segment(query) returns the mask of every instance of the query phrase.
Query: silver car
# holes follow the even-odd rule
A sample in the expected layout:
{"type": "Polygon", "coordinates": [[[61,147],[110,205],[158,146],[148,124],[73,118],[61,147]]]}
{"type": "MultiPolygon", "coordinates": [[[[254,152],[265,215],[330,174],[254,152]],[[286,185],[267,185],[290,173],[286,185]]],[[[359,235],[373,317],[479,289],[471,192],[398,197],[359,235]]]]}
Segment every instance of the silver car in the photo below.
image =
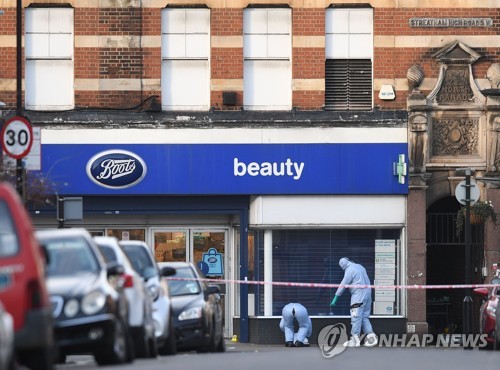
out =
{"type": "Polygon", "coordinates": [[[153,318],[155,326],[155,333],[157,340],[160,355],[174,355],[177,351],[174,324],[172,314],[171,300],[168,285],[164,279],[161,279],[162,276],[170,276],[175,274],[175,269],[169,268],[159,269],[154,259],[151,249],[147,243],[140,241],[120,241],[119,243],[122,249],[129,258],[134,269],[142,276],[153,299],[153,318]]]}
{"type": "Polygon", "coordinates": [[[124,267],[124,274],[121,276],[126,297],[129,304],[129,324],[134,343],[136,357],[143,358],[149,357],[153,358],[157,356],[158,352],[154,329],[154,325],[152,315],[152,300],[150,295],[147,290],[142,278],[134,269],[129,259],[125,254],[119,245],[117,237],[95,236],[94,239],[102,254],[106,263],[116,263],[124,267]]]}

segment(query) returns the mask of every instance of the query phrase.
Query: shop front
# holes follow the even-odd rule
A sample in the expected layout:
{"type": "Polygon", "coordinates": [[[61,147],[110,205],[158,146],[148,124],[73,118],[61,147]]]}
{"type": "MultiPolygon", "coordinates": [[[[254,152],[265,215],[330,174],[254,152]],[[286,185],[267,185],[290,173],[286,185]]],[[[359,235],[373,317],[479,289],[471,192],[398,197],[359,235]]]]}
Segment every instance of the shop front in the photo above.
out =
{"type": "MultiPolygon", "coordinates": [[[[382,287],[375,290],[373,313],[378,331],[396,332],[404,330],[406,303],[404,294],[390,286],[405,282],[406,234],[406,200],[408,189],[405,179],[404,160],[407,155],[406,128],[379,128],[224,129],[198,130],[116,129],[112,130],[90,129],[53,130],[42,128],[42,173],[53,182],[59,198],[82,197],[83,220],[66,222],[65,227],[83,226],[96,235],[111,235],[121,239],[145,240],[151,247],[158,261],[192,261],[202,266],[206,258],[217,261],[217,266],[206,272],[207,277],[221,281],[225,304],[226,336],[238,335],[242,341],[281,343],[281,338],[277,324],[283,305],[293,301],[303,302],[313,318],[314,336],[325,325],[335,320],[348,322],[348,293],[333,311],[329,306],[334,290],[314,287],[316,283],[337,284],[343,277],[338,264],[339,258],[346,256],[365,265],[372,281],[382,287]],[[299,287],[282,285],[295,282],[312,285],[299,287]]],[[[37,228],[58,226],[54,210],[33,210],[37,228]]]]}

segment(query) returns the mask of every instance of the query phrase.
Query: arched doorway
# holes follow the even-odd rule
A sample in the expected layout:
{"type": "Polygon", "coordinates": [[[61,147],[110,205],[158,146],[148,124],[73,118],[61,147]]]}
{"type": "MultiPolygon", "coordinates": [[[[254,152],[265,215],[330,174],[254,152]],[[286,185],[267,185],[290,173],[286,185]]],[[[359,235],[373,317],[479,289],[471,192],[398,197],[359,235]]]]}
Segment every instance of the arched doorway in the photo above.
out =
{"type": "MultiPolygon", "coordinates": [[[[427,284],[432,285],[449,285],[465,283],[465,248],[463,232],[457,235],[455,224],[455,219],[460,206],[455,197],[445,197],[433,203],[427,210],[426,240],[427,246],[426,256],[427,284]]],[[[427,294],[427,320],[429,327],[429,333],[433,334],[448,333],[463,333],[463,301],[466,294],[465,289],[428,289],[427,294]]],[[[481,274],[484,260],[483,225],[472,225],[471,232],[471,269],[472,283],[482,283],[483,279],[481,274]]],[[[473,297],[474,303],[473,320],[474,326],[472,331],[478,331],[478,308],[480,303],[477,298],[473,297]]]]}

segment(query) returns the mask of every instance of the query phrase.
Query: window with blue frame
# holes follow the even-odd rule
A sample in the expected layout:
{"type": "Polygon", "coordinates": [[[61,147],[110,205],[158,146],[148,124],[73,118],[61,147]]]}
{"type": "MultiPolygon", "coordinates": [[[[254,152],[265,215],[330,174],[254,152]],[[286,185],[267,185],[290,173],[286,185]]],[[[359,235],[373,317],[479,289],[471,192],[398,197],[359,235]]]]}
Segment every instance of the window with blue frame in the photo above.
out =
{"type": "MultiPolygon", "coordinates": [[[[375,272],[375,240],[393,240],[396,245],[400,242],[401,229],[313,229],[309,230],[295,229],[293,230],[273,230],[273,282],[339,284],[343,278],[344,272],[338,264],[340,258],[347,257],[354,262],[362,264],[366,269],[372,284],[374,284],[375,272]]],[[[331,308],[330,304],[337,288],[300,287],[276,285],[273,288],[273,315],[279,316],[284,305],[291,302],[299,302],[305,306],[311,316],[349,315],[350,293],[346,290],[335,307],[331,308]]],[[[255,239],[256,246],[256,280],[264,281],[264,253],[263,232],[258,232],[255,239]]],[[[264,286],[258,286],[256,309],[259,315],[264,315],[264,286]]],[[[396,247],[395,264],[395,279],[399,274],[399,252],[396,247]]],[[[399,304],[396,296],[394,304],[396,308],[399,304]]],[[[375,292],[371,295],[375,300],[375,292]]]]}

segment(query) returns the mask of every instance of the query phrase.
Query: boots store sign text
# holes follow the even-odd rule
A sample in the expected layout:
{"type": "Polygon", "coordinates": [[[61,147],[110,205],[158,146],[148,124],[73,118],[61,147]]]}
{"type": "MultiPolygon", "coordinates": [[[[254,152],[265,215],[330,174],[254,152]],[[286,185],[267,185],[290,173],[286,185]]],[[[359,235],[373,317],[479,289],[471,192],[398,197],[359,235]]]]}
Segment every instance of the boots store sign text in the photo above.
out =
{"type": "Polygon", "coordinates": [[[59,185],[57,190],[61,194],[142,194],[149,195],[274,194],[408,194],[408,185],[398,183],[398,177],[393,175],[393,163],[397,161],[400,154],[407,154],[407,143],[361,144],[343,144],[148,144],[136,144],[115,146],[102,144],[84,144],[80,145],[46,144],[42,146],[42,170],[59,185]]]}

